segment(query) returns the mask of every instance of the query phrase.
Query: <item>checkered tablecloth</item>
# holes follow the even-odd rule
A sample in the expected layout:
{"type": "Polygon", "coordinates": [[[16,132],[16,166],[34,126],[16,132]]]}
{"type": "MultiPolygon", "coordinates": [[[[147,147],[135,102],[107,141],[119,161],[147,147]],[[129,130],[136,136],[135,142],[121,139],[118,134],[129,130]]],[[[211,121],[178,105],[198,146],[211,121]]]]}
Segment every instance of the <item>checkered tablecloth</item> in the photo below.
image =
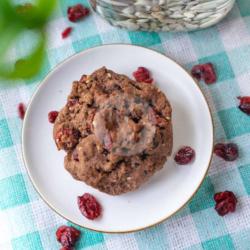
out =
{"type": "MultiPolygon", "coordinates": [[[[217,26],[201,31],[186,33],[161,33],[129,32],[112,27],[97,16],[93,14],[80,23],[73,24],[74,30],[71,36],[65,40],[61,40],[61,33],[63,29],[72,24],[67,21],[66,10],[68,6],[81,1],[77,0],[60,0],[59,6],[49,25],[48,32],[49,39],[46,59],[42,72],[32,80],[26,81],[21,81],[15,86],[0,85],[0,250],[55,250],[60,248],[55,238],[55,231],[58,226],[67,222],[52,211],[41,199],[33,188],[28,178],[21,156],[21,130],[22,122],[17,115],[17,106],[19,102],[27,103],[35,89],[50,69],[54,68],[59,62],[73,54],[93,46],[108,43],[131,43],[153,48],[173,58],[188,69],[193,65],[199,62],[211,62],[215,64],[219,78],[216,84],[208,86],[202,83],[200,85],[211,107],[215,124],[215,132],[216,142],[229,141],[237,143],[240,149],[240,157],[236,162],[228,163],[214,156],[210,170],[202,186],[189,204],[176,215],[156,227],[136,233],[119,235],[113,235],[98,233],[82,229],[83,236],[75,249],[118,250],[157,250],[174,249],[211,250],[230,249],[250,250],[250,117],[238,110],[236,97],[242,95],[250,95],[250,0],[239,0],[230,14],[217,26]],[[231,190],[237,195],[238,201],[237,211],[224,217],[219,217],[214,209],[213,194],[218,191],[231,190]]],[[[25,39],[14,50],[11,55],[17,58],[29,48],[30,42],[25,39]]]]}

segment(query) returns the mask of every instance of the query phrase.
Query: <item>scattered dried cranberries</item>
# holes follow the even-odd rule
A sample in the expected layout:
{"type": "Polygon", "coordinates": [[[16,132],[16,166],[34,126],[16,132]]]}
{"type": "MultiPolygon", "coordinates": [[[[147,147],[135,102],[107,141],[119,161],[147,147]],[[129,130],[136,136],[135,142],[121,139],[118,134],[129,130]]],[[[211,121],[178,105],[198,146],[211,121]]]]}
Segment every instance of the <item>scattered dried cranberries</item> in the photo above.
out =
{"type": "Polygon", "coordinates": [[[25,115],[26,109],[25,105],[23,103],[19,103],[18,108],[18,112],[19,118],[23,120],[25,115]]]}
{"type": "Polygon", "coordinates": [[[52,111],[48,113],[48,119],[50,123],[54,123],[59,113],[57,112],[59,111],[52,111]]]}
{"type": "Polygon", "coordinates": [[[216,203],[215,208],[217,212],[220,216],[223,216],[230,212],[234,212],[236,208],[237,200],[233,192],[229,191],[226,191],[217,193],[214,195],[214,199],[216,203]]]}
{"type": "Polygon", "coordinates": [[[70,250],[75,244],[78,239],[79,239],[80,235],[81,232],[73,227],[65,226],[61,226],[57,229],[56,234],[57,241],[61,243],[63,247],[62,249],[68,249],[70,250]]]}
{"type": "Polygon", "coordinates": [[[138,68],[134,73],[133,71],[133,75],[136,80],[136,81],[141,82],[148,83],[152,83],[153,81],[153,79],[151,78],[149,70],[144,67],[138,67],[138,68]]]}
{"type": "Polygon", "coordinates": [[[191,71],[192,76],[198,80],[199,80],[203,79],[206,84],[211,84],[216,82],[217,78],[214,68],[212,63],[207,63],[205,64],[201,64],[193,66],[192,70],[191,71]]]}
{"type": "Polygon", "coordinates": [[[84,6],[81,4],[76,4],[76,5],[69,7],[67,11],[68,19],[72,22],[76,22],[81,19],[88,15],[89,13],[89,9],[84,6]]]}
{"type": "Polygon", "coordinates": [[[214,153],[218,156],[222,158],[226,161],[233,161],[237,159],[239,154],[238,151],[238,146],[236,144],[232,143],[225,144],[223,143],[219,143],[214,146],[214,153]]]}
{"type": "Polygon", "coordinates": [[[248,115],[250,115],[250,96],[246,96],[242,97],[238,97],[238,98],[240,101],[239,109],[248,115]]]}
{"type": "Polygon", "coordinates": [[[71,33],[73,28],[72,27],[68,27],[61,33],[63,34],[61,34],[63,39],[67,38],[70,34],[71,33]]]}
{"type": "Polygon", "coordinates": [[[81,196],[78,196],[77,202],[78,200],[78,206],[82,214],[87,218],[91,220],[93,220],[97,218],[101,215],[102,208],[100,204],[95,198],[95,197],[88,193],[86,193],[81,196]]]}
{"type": "Polygon", "coordinates": [[[188,146],[185,146],[181,148],[176,154],[174,158],[175,162],[180,165],[184,165],[188,164],[193,160],[195,156],[195,152],[192,148],[188,146]]]}

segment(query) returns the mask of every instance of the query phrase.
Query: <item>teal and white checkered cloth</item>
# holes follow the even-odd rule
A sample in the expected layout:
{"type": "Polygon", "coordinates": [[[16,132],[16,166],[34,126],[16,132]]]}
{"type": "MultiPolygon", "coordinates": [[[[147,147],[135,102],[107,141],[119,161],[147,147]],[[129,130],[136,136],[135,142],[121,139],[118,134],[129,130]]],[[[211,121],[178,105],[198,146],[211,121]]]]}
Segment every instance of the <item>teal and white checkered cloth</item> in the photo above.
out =
{"type": "MultiPolygon", "coordinates": [[[[232,12],[217,26],[201,31],[186,33],[161,33],[129,32],[112,27],[96,15],[92,15],[78,24],[73,24],[74,30],[69,38],[62,40],[61,35],[62,30],[72,24],[67,21],[66,14],[67,7],[80,0],[61,0],[58,10],[50,22],[48,29],[49,40],[46,58],[42,73],[31,81],[21,81],[16,87],[7,87],[0,84],[0,250],[55,250],[60,248],[55,237],[55,232],[58,226],[67,222],[52,211],[41,199],[34,190],[27,176],[21,157],[21,143],[20,138],[22,122],[17,116],[17,106],[19,102],[27,103],[35,89],[48,72],[64,59],[75,53],[94,46],[107,43],[131,43],[153,48],[173,58],[188,69],[199,62],[211,62],[215,64],[219,78],[216,84],[208,86],[202,83],[200,85],[211,107],[215,123],[215,131],[216,141],[231,141],[237,143],[240,149],[240,157],[236,162],[228,163],[214,156],[209,173],[198,192],[189,204],[176,215],[154,228],[131,234],[117,235],[103,234],[81,229],[83,236],[75,249],[118,250],[151,250],[182,249],[229,250],[233,249],[250,250],[250,117],[238,110],[236,97],[242,95],[250,95],[250,0],[238,0],[232,12]],[[236,194],[239,201],[237,211],[224,217],[218,216],[214,209],[213,193],[230,189],[236,194]]],[[[10,54],[17,58],[31,45],[26,39],[10,54]]]]}

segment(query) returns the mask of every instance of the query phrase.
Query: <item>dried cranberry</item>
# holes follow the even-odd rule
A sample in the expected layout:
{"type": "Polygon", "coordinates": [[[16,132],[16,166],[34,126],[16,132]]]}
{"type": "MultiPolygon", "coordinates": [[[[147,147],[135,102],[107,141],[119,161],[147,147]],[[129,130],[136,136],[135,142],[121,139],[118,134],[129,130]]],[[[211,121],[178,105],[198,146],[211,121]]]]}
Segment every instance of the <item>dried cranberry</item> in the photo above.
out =
{"type": "Polygon", "coordinates": [[[79,99],[76,97],[69,99],[67,103],[67,106],[70,107],[74,106],[75,104],[79,103],[79,99]]]}
{"type": "Polygon", "coordinates": [[[102,208],[100,204],[96,199],[95,197],[88,193],[86,193],[81,196],[78,196],[78,205],[81,212],[85,217],[91,220],[93,220],[97,218],[101,215],[102,208]]]}
{"type": "Polygon", "coordinates": [[[193,160],[195,156],[195,152],[192,148],[188,146],[185,146],[180,149],[179,150],[176,154],[174,158],[175,162],[180,165],[185,165],[189,163],[193,160]]]}
{"type": "Polygon", "coordinates": [[[214,68],[212,63],[205,63],[207,64],[202,64],[196,65],[192,68],[191,72],[192,76],[198,80],[199,80],[203,79],[206,84],[211,84],[216,82],[217,78],[214,68]]]}
{"type": "Polygon", "coordinates": [[[70,34],[71,33],[73,28],[72,27],[68,27],[61,33],[63,34],[61,34],[63,39],[67,38],[70,34]]]}
{"type": "Polygon", "coordinates": [[[233,192],[229,191],[223,191],[225,192],[220,192],[215,194],[214,197],[214,199],[216,203],[215,208],[217,212],[220,216],[224,216],[226,214],[230,212],[234,212],[236,208],[237,200],[233,192]]]}
{"type": "Polygon", "coordinates": [[[25,115],[26,109],[25,105],[23,103],[19,103],[18,108],[18,112],[19,118],[23,120],[25,115]]]}
{"type": "Polygon", "coordinates": [[[226,161],[233,161],[237,159],[239,154],[238,151],[238,146],[236,144],[232,143],[225,144],[223,143],[219,143],[214,146],[214,153],[218,156],[222,158],[226,161]]]}
{"type": "Polygon", "coordinates": [[[153,81],[153,79],[151,78],[149,70],[144,67],[138,67],[138,68],[134,73],[133,71],[133,75],[136,80],[136,81],[141,82],[148,83],[152,83],[153,81]]]}
{"type": "Polygon", "coordinates": [[[59,113],[57,112],[59,111],[52,111],[48,113],[48,119],[50,123],[54,123],[59,113]]]}
{"type": "Polygon", "coordinates": [[[89,14],[89,9],[84,6],[81,4],[76,4],[76,5],[69,7],[67,11],[68,18],[71,22],[75,22],[83,18],[89,14]]]}
{"type": "Polygon", "coordinates": [[[239,109],[248,115],[250,115],[250,96],[246,96],[242,97],[238,97],[238,98],[240,101],[239,109]]]}
{"type": "Polygon", "coordinates": [[[73,227],[65,226],[61,226],[57,229],[56,234],[57,241],[61,243],[63,247],[71,249],[71,247],[73,247],[78,239],[79,239],[80,235],[81,232],[73,227]]]}

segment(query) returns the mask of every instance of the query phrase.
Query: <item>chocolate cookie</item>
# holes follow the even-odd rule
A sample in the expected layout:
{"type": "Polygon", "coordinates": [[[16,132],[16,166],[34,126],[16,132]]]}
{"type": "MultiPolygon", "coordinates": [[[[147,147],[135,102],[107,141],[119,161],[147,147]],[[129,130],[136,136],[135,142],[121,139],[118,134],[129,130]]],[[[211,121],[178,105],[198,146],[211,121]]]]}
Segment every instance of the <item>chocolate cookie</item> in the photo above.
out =
{"type": "Polygon", "coordinates": [[[80,81],[73,82],[73,86],[65,107],[60,111],[55,123],[53,135],[57,146],[59,150],[64,149],[67,153],[64,164],[66,168],[75,179],[82,181],[95,188],[112,195],[117,195],[131,191],[136,189],[149,179],[156,171],[162,168],[169,155],[171,154],[173,137],[172,133],[171,112],[171,107],[165,95],[153,84],[141,83],[136,82],[123,75],[115,73],[103,67],[88,76],[83,75],[80,81]]]}

